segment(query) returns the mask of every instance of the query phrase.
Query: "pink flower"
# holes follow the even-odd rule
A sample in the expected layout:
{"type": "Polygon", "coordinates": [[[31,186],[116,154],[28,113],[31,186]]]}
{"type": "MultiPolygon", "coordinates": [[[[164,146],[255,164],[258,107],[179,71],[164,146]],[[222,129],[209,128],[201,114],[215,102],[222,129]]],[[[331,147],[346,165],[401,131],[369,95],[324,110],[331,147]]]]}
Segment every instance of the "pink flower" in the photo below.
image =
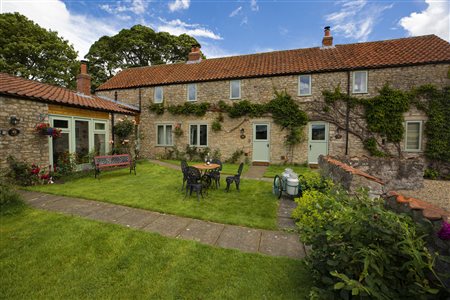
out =
{"type": "Polygon", "coordinates": [[[450,240],[450,224],[445,221],[444,220],[441,228],[438,232],[437,234],[440,239],[445,240],[450,240]]]}

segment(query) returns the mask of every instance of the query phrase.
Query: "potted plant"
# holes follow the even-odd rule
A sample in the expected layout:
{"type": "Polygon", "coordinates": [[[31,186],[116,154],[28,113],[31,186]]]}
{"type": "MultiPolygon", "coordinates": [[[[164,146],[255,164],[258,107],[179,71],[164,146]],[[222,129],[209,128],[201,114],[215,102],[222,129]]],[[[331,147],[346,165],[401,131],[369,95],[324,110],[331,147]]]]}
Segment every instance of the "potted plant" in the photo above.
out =
{"type": "Polygon", "coordinates": [[[176,124],[174,129],[174,133],[176,137],[179,137],[183,135],[183,131],[181,127],[181,123],[177,123],[179,124],[176,124]]]}

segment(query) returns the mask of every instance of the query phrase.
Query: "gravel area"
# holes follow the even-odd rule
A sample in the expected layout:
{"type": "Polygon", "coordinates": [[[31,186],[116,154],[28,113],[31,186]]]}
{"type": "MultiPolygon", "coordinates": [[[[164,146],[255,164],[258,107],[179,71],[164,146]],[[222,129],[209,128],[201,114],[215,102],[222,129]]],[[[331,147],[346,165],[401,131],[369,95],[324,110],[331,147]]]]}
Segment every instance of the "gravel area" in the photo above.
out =
{"type": "Polygon", "coordinates": [[[450,181],[434,180],[424,180],[424,188],[417,190],[398,190],[398,192],[403,195],[408,197],[412,197],[418,199],[431,203],[445,209],[450,213],[450,181]]]}

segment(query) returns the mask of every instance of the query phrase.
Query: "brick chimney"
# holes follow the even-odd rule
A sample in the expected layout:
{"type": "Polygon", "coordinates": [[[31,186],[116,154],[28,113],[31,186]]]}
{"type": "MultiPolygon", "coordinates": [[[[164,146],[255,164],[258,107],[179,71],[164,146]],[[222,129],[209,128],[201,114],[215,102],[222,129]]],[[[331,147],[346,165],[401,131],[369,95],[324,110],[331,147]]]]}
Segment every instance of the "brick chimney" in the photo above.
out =
{"type": "Polygon", "coordinates": [[[87,65],[88,61],[82,60],[81,63],[80,73],[77,77],[77,92],[86,95],[90,95],[91,93],[91,76],[88,74],[87,69],[87,65]]]}
{"type": "Polygon", "coordinates": [[[191,51],[188,55],[188,60],[186,63],[188,64],[197,63],[201,62],[202,58],[201,51],[200,52],[201,45],[199,44],[195,44],[194,46],[193,44],[191,51]]]}
{"type": "Polygon", "coordinates": [[[326,26],[324,29],[324,36],[322,42],[322,48],[328,48],[333,47],[333,37],[331,35],[330,26],[326,26]]]}

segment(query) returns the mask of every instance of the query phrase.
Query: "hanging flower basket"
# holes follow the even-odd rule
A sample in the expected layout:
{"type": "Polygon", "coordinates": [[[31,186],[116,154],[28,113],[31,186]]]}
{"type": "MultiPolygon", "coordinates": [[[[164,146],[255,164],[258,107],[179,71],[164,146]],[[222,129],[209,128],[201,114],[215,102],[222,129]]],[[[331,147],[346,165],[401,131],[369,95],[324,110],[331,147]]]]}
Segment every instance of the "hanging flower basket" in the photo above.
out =
{"type": "Polygon", "coordinates": [[[57,138],[61,137],[61,129],[50,127],[50,124],[46,123],[39,123],[35,128],[35,129],[40,135],[49,136],[54,137],[52,138],[57,138]]]}

